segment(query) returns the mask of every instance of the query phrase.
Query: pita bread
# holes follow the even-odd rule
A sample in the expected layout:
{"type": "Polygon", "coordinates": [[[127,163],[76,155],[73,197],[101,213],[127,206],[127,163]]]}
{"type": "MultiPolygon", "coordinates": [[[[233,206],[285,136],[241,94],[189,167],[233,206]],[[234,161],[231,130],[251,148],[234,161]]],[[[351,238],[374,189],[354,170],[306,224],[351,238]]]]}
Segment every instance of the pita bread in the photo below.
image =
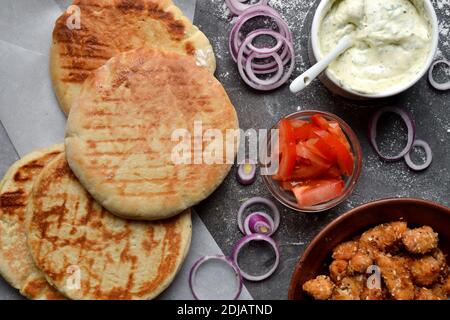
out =
{"type": "Polygon", "coordinates": [[[89,196],[72,173],[65,159],[65,155],[61,154],[43,169],[33,188],[26,218],[28,242],[29,247],[36,264],[44,273],[48,281],[66,296],[72,299],[149,299],[155,297],[171,284],[188,251],[191,237],[191,216],[189,210],[172,219],[152,223],[120,219],[105,210],[89,196]]]}
{"type": "Polygon", "coordinates": [[[217,152],[217,160],[196,164],[192,156],[213,149],[214,144],[204,140],[202,144],[193,144],[209,129],[216,130],[225,137],[229,129],[238,129],[238,121],[236,112],[221,84],[204,68],[198,67],[191,57],[153,49],[143,48],[119,54],[91,75],[85,82],[81,93],[69,115],[65,140],[67,159],[71,168],[82,184],[97,201],[109,211],[124,218],[154,220],[173,216],[205,199],[219,186],[229,171],[237,148],[233,141],[223,138],[222,155],[217,152]],[[193,146],[186,164],[174,161],[172,157],[181,140],[188,141],[193,146]],[[172,139],[172,134],[181,128],[190,139],[172,139]],[[194,132],[195,122],[202,124],[202,132],[194,132]]]}
{"type": "Polygon", "coordinates": [[[26,208],[33,184],[42,169],[53,159],[63,151],[63,145],[61,144],[34,152],[24,157],[13,164],[4,177],[0,186],[0,273],[13,287],[17,289],[25,296],[32,299],[61,299],[64,297],[47,282],[44,276],[35,265],[27,247],[25,228],[25,214],[26,208]]]}
{"type": "Polygon", "coordinates": [[[104,64],[107,60],[121,52],[146,46],[152,46],[196,57],[198,63],[205,66],[214,74],[216,64],[213,50],[206,36],[195,27],[170,0],[76,0],[72,3],[79,7],[79,27],[76,19],[78,11],[74,10],[65,13],[57,20],[54,28],[50,67],[55,91],[63,111],[68,114],[74,100],[80,92],[81,85],[91,72],[104,64]]]}

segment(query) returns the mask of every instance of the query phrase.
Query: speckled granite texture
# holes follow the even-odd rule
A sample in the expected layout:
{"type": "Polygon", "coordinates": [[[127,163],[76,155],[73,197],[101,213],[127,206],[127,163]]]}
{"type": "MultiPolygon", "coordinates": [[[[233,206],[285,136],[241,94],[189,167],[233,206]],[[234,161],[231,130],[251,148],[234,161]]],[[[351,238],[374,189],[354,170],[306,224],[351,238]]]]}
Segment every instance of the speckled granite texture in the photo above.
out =
{"type": "MultiPolygon", "coordinates": [[[[286,86],[271,93],[262,93],[251,90],[240,79],[237,69],[228,52],[228,35],[231,28],[231,19],[227,17],[222,0],[198,0],[194,21],[208,37],[213,45],[217,56],[217,71],[216,75],[225,87],[238,112],[241,128],[270,128],[283,116],[299,110],[314,109],[332,112],[344,119],[356,132],[360,140],[364,154],[362,175],[354,192],[349,199],[333,210],[317,214],[306,214],[298,213],[278,205],[282,215],[280,230],[274,236],[281,247],[281,264],[275,274],[268,280],[258,283],[245,283],[255,299],[287,299],[287,292],[292,271],[298,259],[311,239],[328,223],[341,214],[361,204],[377,199],[389,197],[414,197],[427,199],[446,205],[450,205],[450,92],[438,92],[433,89],[425,78],[407,92],[390,99],[366,103],[349,101],[331,94],[320,82],[316,81],[302,93],[297,96],[292,95],[286,86]],[[368,120],[377,107],[389,105],[405,108],[411,112],[417,124],[417,137],[428,141],[434,153],[434,161],[429,169],[421,173],[415,173],[409,170],[404,162],[392,163],[382,163],[374,153],[368,142],[366,135],[368,120]]],[[[236,214],[242,201],[253,196],[270,196],[260,177],[253,186],[242,187],[235,180],[233,172],[216,192],[196,209],[219,245],[225,253],[230,253],[232,246],[241,236],[237,228],[236,214]]],[[[315,7],[319,2],[302,0],[272,0],[274,7],[280,11],[293,31],[297,57],[297,67],[292,79],[310,67],[307,55],[309,31],[315,7]]],[[[445,29],[450,20],[450,3],[439,1],[433,1],[441,23],[441,34],[439,56],[445,56],[450,59],[450,50],[445,29]]]]}

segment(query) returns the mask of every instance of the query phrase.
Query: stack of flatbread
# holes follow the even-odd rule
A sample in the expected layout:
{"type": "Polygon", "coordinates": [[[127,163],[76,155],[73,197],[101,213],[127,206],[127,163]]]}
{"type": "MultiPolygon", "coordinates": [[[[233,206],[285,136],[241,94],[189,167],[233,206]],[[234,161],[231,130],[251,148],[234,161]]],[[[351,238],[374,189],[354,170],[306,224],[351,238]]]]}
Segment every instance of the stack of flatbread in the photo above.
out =
{"type": "MultiPolygon", "coordinates": [[[[169,0],[78,0],[56,21],[51,52],[51,75],[60,106],[68,115],[65,143],[33,152],[15,163],[0,182],[0,274],[29,299],[153,299],[170,285],[188,252],[191,238],[191,221],[190,208],[210,195],[224,179],[230,169],[225,151],[223,162],[208,164],[191,161],[177,162],[171,157],[178,142],[171,135],[179,129],[195,143],[199,133],[194,130],[196,123],[202,123],[202,130],[213,129],[222,132],[239,127],[236,112],[221,84],[214,78],[215,58],[208,39],[182,15],[181,11],[169,0]]],[[[192,155],[209,147],[204,142],[198,149],[192,148],[192,155]]]]}

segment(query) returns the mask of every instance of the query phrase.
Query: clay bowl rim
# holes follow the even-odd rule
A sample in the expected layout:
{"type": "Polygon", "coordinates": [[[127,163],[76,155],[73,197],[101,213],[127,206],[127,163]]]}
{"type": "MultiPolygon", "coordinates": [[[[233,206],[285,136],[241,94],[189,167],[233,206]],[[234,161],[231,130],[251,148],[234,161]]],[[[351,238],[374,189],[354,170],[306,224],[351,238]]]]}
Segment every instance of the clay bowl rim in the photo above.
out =
{"type": "Polygon", "coordinates": [[[372,201],[349,210],[333,220],[322,229],[311,241],[297,262],[291,277],[288,294],[288,300],[295,300],[295,295],[298,279],[301,273],[301,269],[306,259],[319,242],[323,241],[326,235],[330,230],[335,228],[337,224],[339,224],[343,221],[348,219],[369,208],[379,206],[385,204],[391,204],[395,203],[400,205],[403,204],[420,204],[440,210],[450,215],[450,208],[440,204],[428,200],[415,198],[386,198],[378,200],[372,201]]]}

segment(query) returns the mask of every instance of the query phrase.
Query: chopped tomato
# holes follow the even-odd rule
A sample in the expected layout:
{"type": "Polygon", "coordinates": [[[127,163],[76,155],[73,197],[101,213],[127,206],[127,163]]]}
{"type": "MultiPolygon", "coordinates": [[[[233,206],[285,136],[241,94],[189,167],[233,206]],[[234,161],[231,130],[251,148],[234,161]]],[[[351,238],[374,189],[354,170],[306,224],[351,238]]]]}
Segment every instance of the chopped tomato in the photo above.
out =
{"type": "Polygon", "coordinates": [[[291,119],[284,119],[279,122],[279,140],[278,151],[280,163],[277,174],[272,178],[278,180],[281,188],[294,193],[300,206],[309,206],[328,201],[341,195],[345,187],[343,177],[352,175],[354,168],[354,159],[350,144],[338,122],[328,120],[320,114],[315,114],[310,121],[291,119]]]}
{"type": "Polygon", "coordinates": [[[342,195],[345,185],[344,181],[341,179],[330,179],[328,180],[316,180],[306,184],[295,186],[292,190],[298,202],[299,206],[304,207],[311,206],[326,202],[336,198],[342,195]]]}
{"type": "Polygon", "coordinates": [[[296,141],[304,141],[314,137],[315,136],[314,131],[319,129],[318,127],[312,124],[308,123],[300,127],[294,127],[294,136],[296,141]]]}
{"type": "Polygon", "coordinates": [[[309,122],[304,120],[296,119],[292,119],[290,120],[289,120],[291,125],[293,128],[297,128],[301,127],[306,124],[309,124],[309,122]]]}
{"type": "Polygon", "coordinates": [[[319,140],[322,140],[324,144],[328,145],[336,154],[337,162],[342,173],[347,176],[351,176],[353,172],[354,163],[354,159],[352,154],[336,136],[324,131],[316,133],[320,136],[319,140]]]}
{"type": "Polygon", "coordinates": [[[323,139],[319,138],[312,138],[307,141],[306,144],[311,151],[319,155],[330,162],[334,163],[337,159],[337,155],[334,149],[326,143],[323,139]]]}
{"type": "Polygon", "coordinates": [[[297,156],[303,159],[309,159],[312,165],[321,167],[327,169],[331,167],[332,163],[331,163],[319,155],[311,151],[311,150],[307,145],[305,142],[299,142],[296,147],[296,150],[297,156]]]}
{"type": "Polygon", "coordinates": [[[276,179],[281,180],[287,180],[291,175],[296,163],[296,150],[295,139],[293,133],[293,128],[290,123],[288,119],[284,119],[280,122],[279,133],[279,148],[281,155],[278,171],[276,175],[276,179]]]}
{"type": "Polygon", "coordinates": [[[291,180],[296,181],[298,181],[304,179],[314,179],[326,175],[329,169],[325,167],[314,165],[310,164],[312,165],[300,165],[296,167],[293,171],[291,178],[291,180]]]}
{"type": "Polygon", "coordinates": [[[329,169],[328,170],[323,176],[323,177],[330,178],[341,178],[341,173],[339,169],[335,166],[334,166],[329,169]]]}
{"type": "Polygon", "coordinates": [[[311,117],[312,122],[319,127],[324,130],[328,130],[329,126],[329,122],[322,116],[320,114],[316,114],[311,117]]]}
{"type": "Polygon", "coordinates": [[[329,127],[328,131],[333,135],[346,147],[348,151],[351,151],[351,147],[346,136],[342,130],[338,122],[334,121],[330,121],[329,123],[329,127]]]}
{"type": "Polygon", "coordinates": [[[283,150],[284,150],[281,156],[281,160],[279,164],[278,172],[277,174],[278,180],[288,180],[290,176],[291,176],[295,166],[296,162],[296,145],[292,143],[286,145],[283,150]]]}

